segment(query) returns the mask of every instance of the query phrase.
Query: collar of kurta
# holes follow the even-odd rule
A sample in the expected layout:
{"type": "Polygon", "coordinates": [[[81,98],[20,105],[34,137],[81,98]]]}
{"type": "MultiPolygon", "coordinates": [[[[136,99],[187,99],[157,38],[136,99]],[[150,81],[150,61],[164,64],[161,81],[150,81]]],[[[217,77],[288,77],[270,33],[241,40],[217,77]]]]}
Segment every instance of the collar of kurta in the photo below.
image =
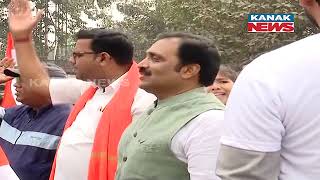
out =
{"type": "Polygon", "coordinates": [[[126,74],[121,75],[118,79],[114,80],[111,79],[111,80],[106,79],[96,80],[93,81],[93,86],[98,88],[98,91],[100,91],[104,93],[105,92],[110,92],[110,91],[114,92],[118,90],[123,83],[126,83],[122,81],[126,76],[128,72],[124,73],[126,74]],[[101,84],[105,84],[108,83],[112,83],[110,84],[106,87],[101,87],[101,84]]]}
{"type": "Polygon", "coordinates": [[[199,87],[185,92],[174,96],[172,96],[162,100],[157,100],[154,102],[154,106],[155,108],[159,108],[164,107],[171,104],[173,102],[178,103],[182,101],[186,101],[186,100],[194,98],[194,96],[192,96],[196,93],[207,93],[204,87],[199,87]]]}

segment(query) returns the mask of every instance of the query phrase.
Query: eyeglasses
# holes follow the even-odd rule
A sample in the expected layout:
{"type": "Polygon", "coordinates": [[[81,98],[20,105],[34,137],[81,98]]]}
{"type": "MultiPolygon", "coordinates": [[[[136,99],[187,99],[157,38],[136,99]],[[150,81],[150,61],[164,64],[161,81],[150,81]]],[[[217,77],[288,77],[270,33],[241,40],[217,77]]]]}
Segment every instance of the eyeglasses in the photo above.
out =
{"type": "Polygon", "coordinates": [[[76,59],[81,57],[85,55],[86,54],[97,54],[94,52],[73,52],[72,55],[73,58],[76,59]]]}

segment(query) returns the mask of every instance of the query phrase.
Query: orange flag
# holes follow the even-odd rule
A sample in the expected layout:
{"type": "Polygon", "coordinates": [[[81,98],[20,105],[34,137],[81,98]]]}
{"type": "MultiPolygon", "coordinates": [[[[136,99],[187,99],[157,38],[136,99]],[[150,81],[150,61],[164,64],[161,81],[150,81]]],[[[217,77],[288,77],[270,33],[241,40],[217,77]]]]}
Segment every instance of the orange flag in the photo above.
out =
{"type": "MultiPolygon", "coordinates": [[[[9,81],[5,83],[4,93],[3,98],[1,104],[2,107],[7,108],[11,107],[16,105],[16,102],[13,95],[11,87],[12,87],[12,81],[9,81]]],[[[15,58],[14,44],[11,33],[8,33],[7,40],[7,46],[6,53],[6,57],[11,58],[15,58]]]]}
{"type": "MultiPolygon", "coordinates": [[[[0,146],[0,179],[13,180],[18,180],[18,178],[14,172],[11,168],[9,164],[8,160],[4,152],[0,146]]],[[[10,107],[16,105],[13,95],[11,91],[11,81],[10,81],[5,84],[4,96],[3,99],[1,103],[1,106],[5,108],[10,107]]],[[[6,53],[6,57],[12,58],[13,56],[13,41],[12,37],[10,33],[8,33],[8,41],[6,53]]]]}
{"type": "MultiPolygon", "coordinates": [[[[13,105],[11,98],[13,99],[13,102],[15,102],[13,98],[12,96],[11,87],[11,81],[7,82],[6,81],[4,92],[4,96],[1,103],[1,106],[5,108],[15,105],[15,103],[13,105]]],[[[13,41],[12,38],[11,33],[8,33],[7,42],[6,57],[12,58],[13,41]]],[[[0,147],[0,166],[8,164],[8,161],[2,149],[0,147]]]]}

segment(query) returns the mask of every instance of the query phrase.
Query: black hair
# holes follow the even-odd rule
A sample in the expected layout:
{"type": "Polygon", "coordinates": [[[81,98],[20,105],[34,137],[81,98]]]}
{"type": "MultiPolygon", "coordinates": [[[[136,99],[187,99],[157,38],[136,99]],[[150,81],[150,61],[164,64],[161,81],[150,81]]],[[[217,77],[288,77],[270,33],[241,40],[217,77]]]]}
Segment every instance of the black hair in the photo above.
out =
{"type": "Polygon", "coordinates": [[[100,29],[101,28],[96,28],[92,29],[83,29],[79,31],[78,32],[77,34],[76,32],[76,36],[75,34],[77,40],[80,39],[94,39],[95,36],[100,29]]]}
{"type": "Polygon", "coordinates": [[[178,49],[178,55],[180,62],[179,70],[183,65],[194,64],[199,64],[201,69],[200,70],[200,76],[199,81],[203,86],[208,86],[212,84],[219,70],[220,63],[221,59],[218,51],[212,40],[199,35],[195,35],[190,33],[180,32],[173,32],[169,33],[162,34],[156,39],[159,40],[169,38],[178,38],[182,40],[178,49]]]}
{"type": "Polygon", "coordinates": [[[77,39],[92,39],[91,48],[95,53],[99,53],[104,52],[108,53],[111,57],[113,57],[118,65],[124,65],[131,64],[132,62],[133,54],[134,50],[133,45],[132,43],[124,33],[105,29],[101,28],[94,28],[96,29],[86,30],[81,30],[76,34],[77,39]]]}

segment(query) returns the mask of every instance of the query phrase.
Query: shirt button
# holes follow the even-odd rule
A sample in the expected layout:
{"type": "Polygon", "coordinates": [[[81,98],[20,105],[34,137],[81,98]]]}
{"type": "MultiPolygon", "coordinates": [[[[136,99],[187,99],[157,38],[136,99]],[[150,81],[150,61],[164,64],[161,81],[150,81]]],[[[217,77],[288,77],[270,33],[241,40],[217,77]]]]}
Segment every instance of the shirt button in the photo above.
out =
{"type": "Polygon", "coordinates": [[[127,161],[127,157],[123,157],[123,162],[126,162],[127,161]]]}
{"type": "Polygon", "coordinates": [[[136,131],[133,135],[133,137],[137,137],[137,133],[136,131]]]}

